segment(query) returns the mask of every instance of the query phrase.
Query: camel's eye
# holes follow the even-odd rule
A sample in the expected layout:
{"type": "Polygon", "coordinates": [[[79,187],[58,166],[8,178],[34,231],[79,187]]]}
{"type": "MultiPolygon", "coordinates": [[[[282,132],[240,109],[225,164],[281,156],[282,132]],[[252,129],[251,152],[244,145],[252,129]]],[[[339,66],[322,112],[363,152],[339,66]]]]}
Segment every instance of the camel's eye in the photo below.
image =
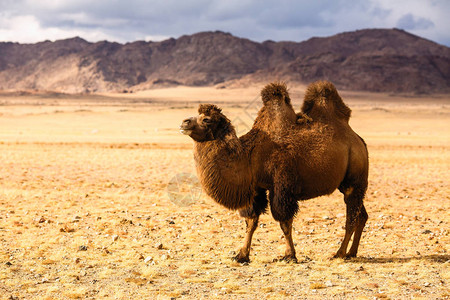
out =
{"type": "Polygon", "coordinates": [[[212,123],[211,118],[207,117],[203,118],[202,122],[207,125],[211,124],[212,123]]]}

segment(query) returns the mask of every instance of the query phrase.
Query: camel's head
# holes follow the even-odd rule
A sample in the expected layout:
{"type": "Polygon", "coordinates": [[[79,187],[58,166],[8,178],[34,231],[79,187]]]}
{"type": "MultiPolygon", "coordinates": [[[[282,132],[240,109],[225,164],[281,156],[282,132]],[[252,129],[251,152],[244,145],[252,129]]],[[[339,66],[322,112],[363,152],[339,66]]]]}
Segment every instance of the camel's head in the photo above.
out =
{"type": "Polygon", "coordinates": [[[184,120],[180,126],[180,132],[183,134],[188,135],[197,142],[211,141],[212,140],[223,138],[227,133],[234,132],[234,129],[230,121],[226,116],[222,114],[221,109],[214,105],[210,104],[200,104],[198,111],[199,115],[184,120]]]}
{"type": "Polygon", "coordinates": [[[264,105],[266,106],[271,105],[275,105],[279,106],[287,104],[287,105],[291,105],[291,101],[287,88],[286,84],[282,82],[274,82],[267,85],[262,89],[261,94],[262,100],[264,105]]]}

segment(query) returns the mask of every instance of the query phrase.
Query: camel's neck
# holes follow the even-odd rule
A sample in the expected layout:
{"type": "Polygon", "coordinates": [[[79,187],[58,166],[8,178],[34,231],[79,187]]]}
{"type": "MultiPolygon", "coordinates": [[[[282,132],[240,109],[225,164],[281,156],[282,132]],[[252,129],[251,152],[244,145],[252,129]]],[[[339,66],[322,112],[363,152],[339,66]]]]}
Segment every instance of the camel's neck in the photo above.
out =
{"type": "Polygon", "coordinates": [[[248,154],[245,150],[236,135],[228,135],[221,139],[205,142],[195,142],[194,156],[198,175],[203,188],[208,195],[220,204],[230,209],[239,209],[248,206],[253,199],[254,187],[253,179],[251,173],[248,154]]]}

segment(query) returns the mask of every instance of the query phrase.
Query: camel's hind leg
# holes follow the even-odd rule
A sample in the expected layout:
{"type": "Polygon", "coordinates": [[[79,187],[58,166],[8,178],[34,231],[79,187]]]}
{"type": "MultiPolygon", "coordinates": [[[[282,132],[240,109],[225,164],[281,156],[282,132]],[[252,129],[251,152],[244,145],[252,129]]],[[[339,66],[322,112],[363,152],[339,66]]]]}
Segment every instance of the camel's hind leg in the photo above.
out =
{"type": "Polygon", "coordinates": [[[363,203],[364,193],[364,189],[363,191],[351,188],[347,188],[347,189],[340,190],[344,193],[344,198],[347,208],[346,222],[345,231],[345,235],[343,240],[341,246],[334,257],[339,258],[356,257],[357,252],[361,236],[366,222],[368,218],[368,216],[363,203]],[[354,234],[353,242],[349,252],[347,253],[348,244],[353,234],[354,234]]]}
{"type": "Polygon", "coordinates": [[[237,255],[233,259],[241,263],[250,262],[249,257],[251,246],[252,238],[255,231],[257,227],[260,214],[264,213],[267,209],[268,203],[266,192],[266,190],[262,189],[258,189],[252,205],[246,208],[239,211],[241,216],[245,218],[246,224],[246,236],[244,242],[244,244],[237,255]]]}
{"type": "Polygon", "coordinates": [[[368,219],[368,215],[363,204],[362,205],[360,211],[360,213],[358,217],[356,226],[353,239],[352,245],[349,251],[346,255],[346,257],[356,257],[359,245],[360,240],[365,224],[368,219]]]}

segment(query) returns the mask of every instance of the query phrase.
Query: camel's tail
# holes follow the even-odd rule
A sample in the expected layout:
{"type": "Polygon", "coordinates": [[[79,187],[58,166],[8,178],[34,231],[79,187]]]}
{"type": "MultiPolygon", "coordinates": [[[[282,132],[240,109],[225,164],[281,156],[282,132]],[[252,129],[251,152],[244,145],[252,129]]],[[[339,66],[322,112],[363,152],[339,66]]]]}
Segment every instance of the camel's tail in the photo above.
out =
{"type": "Polygon", "coordinates": [[[342,99],[339,95],[336,88],[331,82],[327,81],[318,81],[309,85],[306,91],[302,108],[301,107],[302,112],[310,116],[312,112],[320,111],[320,113],[334,114],[337,118],[346,120],[348,122],[351,115],[351,109],[344,103],[342,99]]]}

